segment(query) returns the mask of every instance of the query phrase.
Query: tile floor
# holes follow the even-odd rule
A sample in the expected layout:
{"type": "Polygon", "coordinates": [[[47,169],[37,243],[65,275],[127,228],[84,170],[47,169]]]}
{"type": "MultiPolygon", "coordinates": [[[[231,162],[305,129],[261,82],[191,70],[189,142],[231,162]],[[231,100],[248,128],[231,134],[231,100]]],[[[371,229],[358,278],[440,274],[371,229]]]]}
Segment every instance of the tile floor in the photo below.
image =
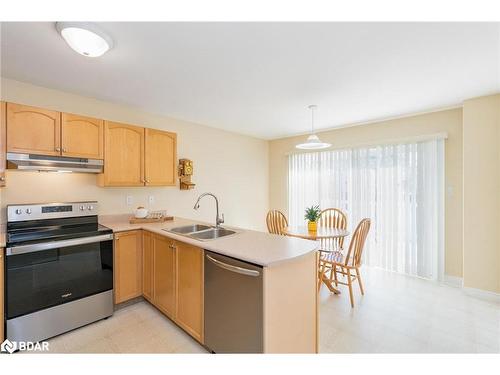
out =
{"type": "MultiPolygon", "coordinates": [[[[342,287],[342,296],[331,295],[324,286],[320,295],[320,353],[436,353],[489,352],[500,353],[500,305],[467,296],[460,289],[441,285],[427,281],[365,267],[362,271],[367,291],[363,298],[355,288],[355,309],[350,307],[346,288],[342,287]]],[[[146,302],[139,302],[116,311],[112,317],[49,340],[51,353],[206,353],[205,349],[146,302]]]]}

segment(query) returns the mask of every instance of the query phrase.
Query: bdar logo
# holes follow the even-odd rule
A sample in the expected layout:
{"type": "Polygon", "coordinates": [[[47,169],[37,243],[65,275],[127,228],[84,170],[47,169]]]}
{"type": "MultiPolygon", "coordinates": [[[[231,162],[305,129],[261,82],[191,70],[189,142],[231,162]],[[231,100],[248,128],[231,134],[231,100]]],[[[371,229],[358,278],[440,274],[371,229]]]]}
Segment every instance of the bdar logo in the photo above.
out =
{"type": "Polygon", "coordinates": [[[6,339],[0,346],[0,351],[4,353],[9,353],[11,354],[17,350],[17,343],[15,342],[11,342],[10,340],[6,339]]]}

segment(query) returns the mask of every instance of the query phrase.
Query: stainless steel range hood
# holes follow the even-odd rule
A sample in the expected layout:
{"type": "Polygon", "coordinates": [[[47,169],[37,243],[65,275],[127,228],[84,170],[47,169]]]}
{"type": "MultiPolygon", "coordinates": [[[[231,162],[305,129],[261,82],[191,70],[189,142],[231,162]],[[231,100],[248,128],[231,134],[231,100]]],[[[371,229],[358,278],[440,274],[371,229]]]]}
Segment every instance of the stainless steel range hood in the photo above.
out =
{"type": "Polygon", "coordinates": [[[103,173],[103,160],[97,159],[91,159],[71,157],[52,156],[31,154],[7,153],[8,168],[11,168],[20,170],[41,171],[62,172],[103,173]]]}

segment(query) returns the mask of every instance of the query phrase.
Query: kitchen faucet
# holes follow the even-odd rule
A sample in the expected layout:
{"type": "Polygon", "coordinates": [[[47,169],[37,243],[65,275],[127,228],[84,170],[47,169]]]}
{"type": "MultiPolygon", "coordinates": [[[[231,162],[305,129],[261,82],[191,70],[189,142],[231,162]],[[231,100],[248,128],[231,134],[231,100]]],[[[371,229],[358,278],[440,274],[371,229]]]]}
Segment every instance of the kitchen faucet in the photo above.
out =
{"type": "Polygon", "coordinates": [[[211,196],[215,199],[216,205],[216,218],[215,222],[216,224],[216,228],[220,228],[220,224],[224,223],[224,214],[222,214],[222,217],[219,217],[219,205],[218,198],[213,194],[208,192],[200,195],[197,200],[193,208],[196,210],[199,208],[199,203],[201,199],[205,196],[211,196]]]}

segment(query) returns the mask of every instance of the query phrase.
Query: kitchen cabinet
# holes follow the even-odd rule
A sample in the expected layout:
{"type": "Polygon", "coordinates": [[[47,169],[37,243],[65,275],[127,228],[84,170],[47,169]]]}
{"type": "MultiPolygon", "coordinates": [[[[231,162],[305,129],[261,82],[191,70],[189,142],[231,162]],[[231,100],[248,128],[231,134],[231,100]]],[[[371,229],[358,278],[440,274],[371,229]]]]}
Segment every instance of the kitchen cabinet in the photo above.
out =
{"type": "Polygon", "coordinates": [[[169,132],[145,128],[145,182],[146,186],[175,186],[176,182],[176,134],[169,132]]]}
{"type": "Polygon", "coordinates": [[[3,248],[0,248],[0,316],[2,320],[0,324],[0,343],[4,341],[4,287],[4,257],[5,257],[3,248]]]}
{"type": "Polygon", "coordinates": [[[100,186],[174,186],[176,182],[176,134],[169,132],[145,128],[131,125],[105,121],[104,126],[104,173],[99,176],[98,182],[100,186]]]}
{"type": "Polygon", "coordinates": [[[203,298],[204,290],[204,253],[202,248],[177,241],[175,243],[177,256],[176,261],[177,290],[176,317],[177,324],[183,328],[197,340],[203,343],[203,316],[204,302],[203,298]]]}
{"type": "Polygon", "coordinates": [[[142,262],[143,258],[142,249],[142,231],[139,230],[135,231],[122,232],[115,234],[114,255],[114,282],[115,304],[121,303],[131,299],[142,295],[142,283],[143,279],[142,272],[142,262]]]}
{"type": "Polygon", "coordinates": [[[176,288],[176,246],[174,242],[166,237],[158,235],[155,235],[154,240],[154,295],[154,305],[169,317],[175,320],[176,288]]]}
{"type": "Polygon", "coordinates": [[[103,159],[104,155],[103,146],[104,131],[103,120],[72,114],[62,113],[61,118],[61,151],[63,156],[96,159],[103,159]]]}
{"type": "Polygon", "coordinates": [[[7,152],[76,157],[94,159],[103,159],[103,120],[82,116],[12,103],[7,103],[6,128],[7,152]]]}
{"type": "Polygon", "coordinates": [[[7,103],[7,152],[53,155],[57,156],[61,154],[60,139],[60,112],[29,106],[11,103],[7,103]]]}
{"type": "Polygon", "coordinates": [[[142,260],[143,268],[142,272],[143,280],[143,289],[142,293],[144,298],[148,300],[149,302],[154,303],[153,275],[154,237],[152,233],[147,231],[143,231],[143,262],[142,260]]]}
{"type": "Polygon", "coordinates": [[[0,102],[0,187],[5,186],[6,178],[5,180],[6,157],[6,102],[0,102]]]}
{"type": "Polygon", "coordinates": [[[107,121],[104,122],[104,173],[99,176],[98,183],[102,186],[144,186],[144,128],[131,125],[107,121]]]}

